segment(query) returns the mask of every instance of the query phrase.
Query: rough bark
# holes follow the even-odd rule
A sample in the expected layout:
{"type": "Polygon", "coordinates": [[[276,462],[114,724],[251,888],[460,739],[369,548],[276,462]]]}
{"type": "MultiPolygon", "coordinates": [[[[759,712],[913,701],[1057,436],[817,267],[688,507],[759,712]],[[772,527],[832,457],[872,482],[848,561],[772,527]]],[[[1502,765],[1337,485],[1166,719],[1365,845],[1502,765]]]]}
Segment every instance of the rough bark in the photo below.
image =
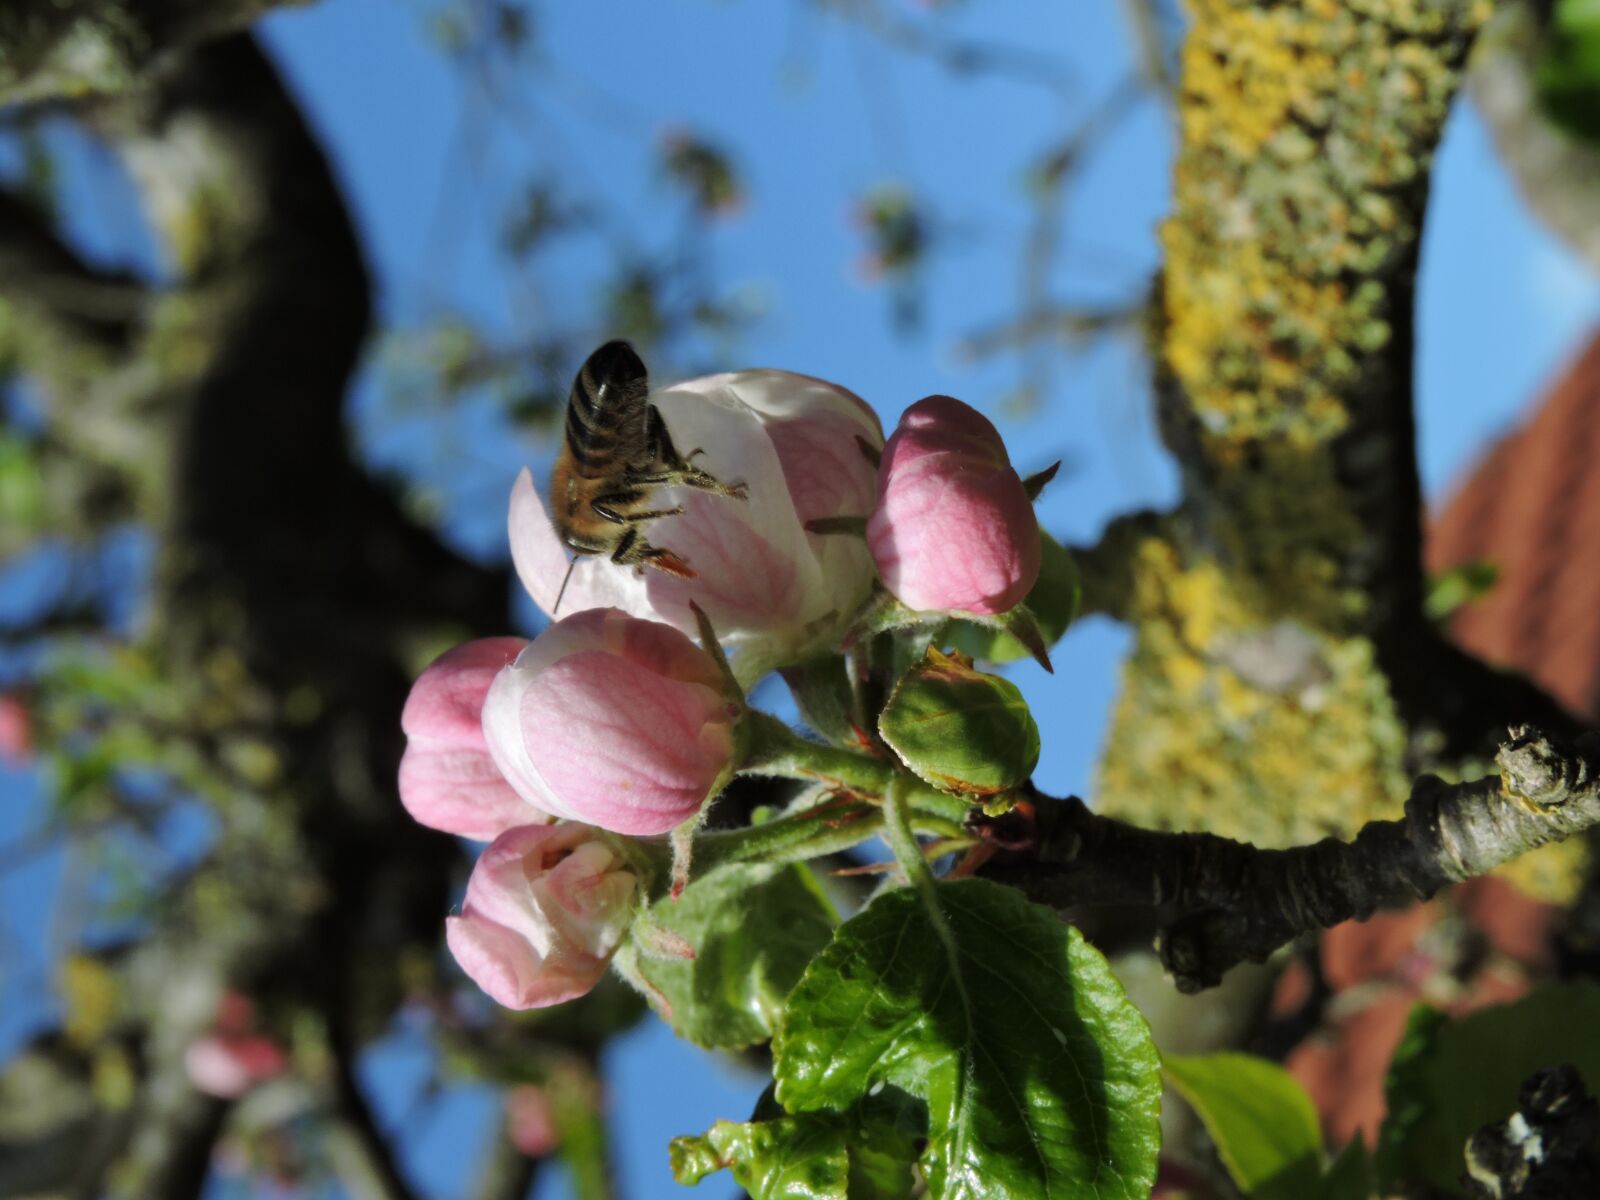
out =
{"type": "Polygon", "coordinates": [[[1352,919],[1364,919],[1385,903],[1429,897],[1443,887],[1490,871],[1523,854],[1600,826],[1600,736],[1585,735],[1573,744],[1520,728],[1499,749],[1497,774],[1454,786],[1427,775],[1415,783],[1401,820],[1369,822],[1351,841],[1332,838],[1286,850],[1263,849],[1212,834],[1151,831],[1092,813],[1078,800],[1039,799],[1025,814],[978,822],[977,829],[1005,850],[983,868],[984,876],[1018,887],[1033,898],[1061,909],[1114,906],[1154,910],[1164,929],[1159,944],[1164,964],[1184,992],[1215,986],[1227,970],[1244,961],[1260,961],[1296,937],[1352,919]]]}

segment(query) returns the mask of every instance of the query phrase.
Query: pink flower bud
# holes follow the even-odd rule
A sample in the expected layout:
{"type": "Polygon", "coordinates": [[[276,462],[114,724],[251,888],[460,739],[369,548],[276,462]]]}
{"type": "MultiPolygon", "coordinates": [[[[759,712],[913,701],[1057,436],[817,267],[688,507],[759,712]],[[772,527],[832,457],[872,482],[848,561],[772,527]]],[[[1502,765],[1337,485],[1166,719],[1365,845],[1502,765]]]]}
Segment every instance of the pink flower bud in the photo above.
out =
{"type": "Polygon", "coordinates": [[[25,765],[32,757],[32,721],[28,710],[21,700],[11,695],[0,694],[0,762],[20,766],[25,765]]]}
{"type": "Polygon", "coordinates": [[[906,606],[920,611],[953,610],[987,615],[1008,611],[1024,599],[1038,577],[1041,558],[1040,535],[1032,504],[993,424],[967,404],[947,396],[929,396],[908,408],[885,448],[878,477],[878,504],[868,523],[868,543],[885,585],[906,606]]]}
{"type": "Polygon", "coordinates": [[[224,1099],[239,1098],[258,1084],[282,1074],[288,1065],[287,1055],[276,1041],[262,1034],[213,1032],[191,1041],[184,1054],[185,1070],[194,1086],[206,1094],[224,1099]]]}
{"type": "Polygon", "coordinates": [[[412,687],[400,720],[409,741],[399,769],[400,798],[413,819],[427,827],[486,842],[513,827],[547,822],[552,818],[523,799],[507,782],[492,759],[483,731],[482,709],[495,675],[529,644],[522,638],[506,637],[472,641],[447,652],[427,668],[412,687]]]}
{"type": "MultiPolygon", "coordinates": [[[[882,429],[869,407],[851,392],[825,381],[776,370],[749,370],[689,380],[650,394],[678,450],[721,481],[746,483],[749,495],[743,501],[677,486],[653,490],[652,503],[685,511],[650,521],[646,535],[651,544],[672,551],[695,572],[692,578],[617,566],[602,556],[578,557],[563,602],[562,612],[609,606],[693,632],[691,600],[707,613],[747,683],[764,669],[799,659],[836,638],[870,592],[874,574],[870,557],[858,538],[812,534],[804,526],[809,519],[864,514],[871,504],[876,473],[857,443],[882,446],[882,429]]],[[[551,614],[569,562],[529,472],[524,472],[513,489],[509,527],[514,563],[524,585],[543,610],[551,614]]]]}
{"type": "Polygon", "coordinates": [[[484,707],[483,724],[491,753],[505,777],[528,802],[555,815],[625,834],[646,835],[666,832],[696,814],[734,757],[734,728],[740,709],[712,658],[676,629],[610,608],[579,612],[550,626],[495,678],[484,707]]]}
{"type": "Polygon", "coordinates": [[[592,828],[575,824],[518,827],[499,836],[482,854],[469,879],[462,915],[446,919],[448,947],[462,968],[494,1001],[513,1010],[549,1006],[585,994],[599,981],[629,922],[637,881],[622,858],[592,828]]]}
{"type": "Polygon", "coordinates": [[[531,1085],[523,1085],[508,1089],[504,1099],[507,1131],[511,1142],[522,1154],[535,1158],[547,1156],[558,1146],[560,1139],[550,1099],[544,1088],[531,1085]]]}

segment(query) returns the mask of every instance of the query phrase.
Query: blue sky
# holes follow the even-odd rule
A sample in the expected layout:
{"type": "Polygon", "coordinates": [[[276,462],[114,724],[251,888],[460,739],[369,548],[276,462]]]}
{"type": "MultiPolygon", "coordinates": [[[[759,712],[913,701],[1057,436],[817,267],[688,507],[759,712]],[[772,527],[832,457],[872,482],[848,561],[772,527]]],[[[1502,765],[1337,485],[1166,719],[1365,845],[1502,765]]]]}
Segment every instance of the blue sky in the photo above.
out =
{"type": "MultiPolygon", "coordinates": [[[[1040,515],[1064,540],[1089,540],[1110,515],[1172,498],[1173,474],[1155,443],[1140,360],[1128,344],[1113,344],[1056,363],[1049,400],[1025,419],[1006,415],[1022,369],[1016,359],[963,364],[954,343],[1015,308],[1030,212],[1023,186],[1027,163],[1125,75],[1129,58],[1118,5],[1037,5],[1011,0],[956,6],[943,28],[1057,57],[1072,68],[1067,90],[1012,79],[956,77],[921,57],[884,53],[868,34],[795,3],[783,7],[738,0],[601,0],[545,6],[536,25],[543,63],[492,132],[474,139],[459,78],[426,38],[423,6],[394,0],[328,0],[268,18],[265,36],[330,149],[377,273],[383,319],[405,327],[449,311],[467,312],[509,335],[544,321],[569,329],[592,319],[594,252],[557,254],[535,288],[509,282],[495,249],[498,227],[520,181],[537,168],[600,189],[613,215],[645,241],[668,236],[681,216],[646,150],[667,128],[688,126],[732,149],[748,186],[744,211],[720,227],[712,243],[717,273],[759,301],[765,312],[724,367],[775,365],[838,380],[870,400],[890,425],[901,407],[931,392],[954,393],[999,418],[1021,468],[1035,469],[1064,454],[1072,468],[1046,493],[1040,515]],[[887,294],[858,277],[862,240],[849,215],[861,192],[893,180],[936,196],[938,252],[928,272],[924,326],[908,337],[892,329],[887,294]]],[[[1455,115],[1438,162],[1423,263],[1418,344],[1420,457],[1427,494],[1435,498],[1552,376],[1600,314],[1600,284],[1525,214],[1473,114],[1455,115]]],[[[1052,296],[1105,303],[1130,296],[1157,265],[1155,226],[1165,208],[1171,145],[1160,109],[1148,102],[1119,130],[1068,196],[1062,252],[1048,267],[1052,296]]],[[[489,408],[394,417],[370,371],[360,387],[352,425],[374,462],[410,468],[438,490],[449,536],[476,553],[494,553],[503,541],[504,498],[521,463],[546,464],[549,447],[508,437],[489,408]]],[[[625,1196],[674,1196],[664,1150],[669,1137],[746,1113],[761,1083],[676,1042],[653,1020],[617,1045],[610,1088],[625,1196]]],[[[1126,636],[1104,621],[1085,621],[1059,648],[1054,678],[1027,664],[1015,672],[1046,733],[1042,785],[1086,792],[1126,636]]],[[[59,856],[45,856],[0,876],[0,1050],[49,1012],[47,929],[66,874],[59,856]]],[[[406,1132],[405,1162],[429,1196],[456,1197],[494,1107],[487,1095],[464,1094],[406,1132]]],[[[105,159],[75,154],[68,175],[69,212],[78,235],[108,255],[151,255],[105,159]]],[[[388,1121],[398,1120],[426,1066],[425,1038],[402,1031],[364,1065],[388,1121]]],[[[35,779],[0,768],[0,840],[16,838],[41,812],[35,779]]],[[[0,605],[34,585],[0,574],[0,605]]],[[[918,18],[920,7],[884,0],[885,9],[918,18]]],[[[565,1195],[556,1175],[537,1194],[565,1195]]],[[[726,1195],[725,1178],[699,1190],[726,1195]]]]}

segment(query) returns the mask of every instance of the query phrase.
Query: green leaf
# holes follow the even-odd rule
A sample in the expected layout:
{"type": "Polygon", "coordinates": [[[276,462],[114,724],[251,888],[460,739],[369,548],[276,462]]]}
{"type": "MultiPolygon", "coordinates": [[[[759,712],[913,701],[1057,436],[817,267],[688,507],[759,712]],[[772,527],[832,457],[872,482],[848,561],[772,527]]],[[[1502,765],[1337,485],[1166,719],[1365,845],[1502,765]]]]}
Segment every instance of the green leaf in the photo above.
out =
{"type": "Polygon", "coordinates": [[[849,1159],[843,1131],[838,1122],[823,1118],[801,1116],[763,1122],[739,1123],[719,1120],[705,1136],[674,1138],[669,1147],[671,1168],[676,1181],[689,1186],[722,1169],[731,1168],[734,1180],[756,1200],[775,1200],[788,1197],[822,1200],[848,1200],[849,1159]]]}
{"type": "Polygon", "coordinates": [[[636,972],[670,1008],[669,1022],[680,1035],[707,1048],[736,1048],[769,1039],[788,994],[809,961],[828,943],[839,918],[809,871],[797,865],[734,864],[717,869],[689,884],[677,901],[661,901],[644,918],[687,943],[695,951],[695,958],[651,957],[641,934],[630,942],[624,968],[636,972]]]}
{"type": "Polygon", "coordinates": [[[1418,1004],[1410,1011],[1405,1031],[1391,1058],[1385,1081],[1386,1115],[1379,1131],[1374,1164],[1380,1191],[1389,1192],[1403,1167],[1409,1142],[1416,1128],[1426,1118],[1428,1106],[1424,1065],[1432,1053],[1435,1038],[1449,1020],[1443,1012],[1425,1004],[1418,1004]]]}
{"type": "Polygon", "coordinates": [[[1462,1195],[1463,1148],[1470,1135],[1487,1123],[1500,1120],[1516,1108],[1521,1084],[1539,1068],[1565,1063],[1574,1064],[1587,1081],[1600,1080],[1600,985],[1586,982],[1547,987],[1514,1003],[1484,1009],[1456,1021],[1416,1014],[1391,1067],[1387,1087],[1390,1115],[1380,1136],[1380,1183],[1420,1181],[1447,1195],[1462,1195]]]}
{"type": "Polygon", "coordinates": [[[936,788],[976,796],[994,796],[1018,787],[1029,778],[1040,756],[1039,731],[1017,686],[1006,679],[973,670],[970,658],[945,655],[931,647],[922,663],[902,676],[880,717],[879,729],[884,740],[915,774],[936,788]]]}
{"type": "Polygon", "coordinates": [[[1551,118],[1570,132],[1595,144],[1600,144],[1600,0],[1557,0],[1552,13],[1545,55],[1535,71],[1535,82],[1540,104],[1551,118]]]}
{"type": "MultiPolygon", "coordinates": [[[[1069,552],[1047,533],[1041,531],[1041,567],[1038,579],[1023,602],[1031,611],[1043,633],[1046,645],[1055,645],[1078,614],[1081,591],[1077,568],[1069,552]]],[[[1032,653],[1022,642],[1006,633],[966,620],[953,620],[945,628],[942,640],[978,659],[994,663],[1004,663],[1027,657],[1032,653]]]]}
{"type": "Polygon", "coordinates": [[[1153,1186],[1159,1142],[1160,1068],[1147,1025],[1110,972],[1103,957],[1049,910],[1030,903],[1014,891],[984,880],[937,884],[929,907],[914,888],[884,894],[843,925],[794,990],[774,1044],[776,1096],[790,1112],[847,1111],[869,1100],[908,1095],[925,1102],[928,1144],[921,1160],[932,1195],[948,1200],[1013,1200],[1091,1196],[1104,1200],[1145,1200],[1153,1186]]]}
{"type": "Polygon", "coordinates": [[[1445,621],[1465,605],[1486,595],[1493,587],[1499,576],[1499,570],[1493,562],[1479,558],[1431,576],[1428,580],[1424,608],[1426,615],[1433,621],[1445,621]]]}
{"type": "Polygon", "coordinates": [[[912,1193],[915,1138],[892,1122],[876,1116],[860,1121],[834,1114],[787,1115],[770,1098],[770,1088],[750,1122],[740,1124],[719,1120],[705,1136],[674,1138],[669,1149],[672,1171],[678,1182],[692,1186],[720,1169],[731,1169],[735,1181],[757,1200],[905,1200],[912,1193]]]}
{"type": "Polygon", "coordinates": [[[1329,1167],[1321,1182],[1317,1195],[1323,1200],[1367,1200],[1373,1193],[1372,1168],[1363,1137],[1358,1133],[1329,1167]]]}
{"type": "Polygon", "coordinates": [[[1200,1116],[1234,1182],[1247,1195],[1268,1200],[1300,1200],[1316,1193],[1323,1155],[1323,1141],[1316,1111],[1308,1095],[1288,1072],[1267,1060],[1235,1052],[1200,1056],[1166,1056],[1163,1067],[1175,1088],[1200,1116]]]}

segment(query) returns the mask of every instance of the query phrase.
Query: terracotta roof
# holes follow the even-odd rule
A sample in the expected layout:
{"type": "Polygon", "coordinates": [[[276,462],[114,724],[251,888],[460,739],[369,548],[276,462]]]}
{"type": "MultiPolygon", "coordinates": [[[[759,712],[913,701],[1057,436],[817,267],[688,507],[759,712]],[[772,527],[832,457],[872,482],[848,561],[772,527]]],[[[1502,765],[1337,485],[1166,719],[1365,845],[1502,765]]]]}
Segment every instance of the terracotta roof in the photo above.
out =
{"type": "Polygon", "coordinates": [[[1489,661],[1527,673],[1574,712],[1600,721],[1600,335],[1598,331],[1575,361],[1563,373],[1528,420],[1494,446],[1431,523],[1426,550],[1427,567],[1434,572],[1478,560],[1494,563],[1499,576],[1486,595],[1465,605],[1451,621],[1451,634],[1462,647],[1489,661]]]}

